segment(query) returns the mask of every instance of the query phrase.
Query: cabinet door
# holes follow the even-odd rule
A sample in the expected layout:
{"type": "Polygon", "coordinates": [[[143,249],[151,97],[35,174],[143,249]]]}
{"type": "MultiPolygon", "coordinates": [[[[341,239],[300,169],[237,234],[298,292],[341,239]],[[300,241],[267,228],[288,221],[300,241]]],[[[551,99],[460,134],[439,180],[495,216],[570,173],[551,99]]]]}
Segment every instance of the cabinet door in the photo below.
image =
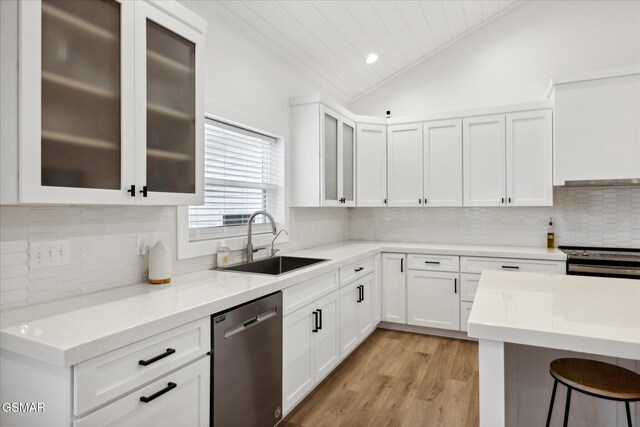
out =
{"type": "Polygon", "coordinates": [[[134,3],[108,0],[95,0],[80,2],[43,1],[20,2],[19,100],[19,134],[20,202],[25,203],[72,203],[129,204],[132,199],[126,190],[134,183],[133,84],[133,35],[134,3]]]}
{"type": "Polygon", "coordinates": [[[205,427],[209,425],[210,383],[210,357],[207,356],[191,363],[176,371],[171,373],[88,415],[73,422],[74,427],[87,427],[110,426],[171,427],[179,425],[184,426],[205,427]],[[147,402],[141,401],[142,397],[150,398],[155,394],[164,391],[163,393],[147,402]]]}
{"type": "Polygon", "coordinates": [[[357,206],[372,207],[381,207],[386,206],[387,192],[387,139],[386,126],[382,125],[377,125],[357,124],[357,180],[357,206]]]}
{"type": "Polygon", "coordinates": [[[283,410],[285,414],[312,389],[315,383],[315,365],[313,348],[316,332],[312,312],[314,308],[309,305],[283,318],[283,410]]]}
{"type": "Polygon", "coordinates": [[[374,278],[373,292],[374,310],[374,324],[377,325],[381,321],[382,309],[382,304],[381,300],[382,296],[382,258],[381,254],[376,254],[374,257],[374,268],[373,272],[374,278]]]}
{"type": "Polygon", "coordinates": [[[454,330],[459,330],[460,322],[460,302],[458,290],[458,274],[438,272],[409,270],[407,284],[407,302],[408,324],[413,325],[454,330]]]}
{"type": "Polygon", "coordinates": [[[203,85],[204,67],[203,52],[204,34],[148,2],[135,2],[136,8],[135,43],[136,75],[136,178],[138,195],[135,201],[146,204],[202,205],[204,201],[204,134],[203,85]]]}
{"type": "Polygon", "coordinates": [[[552,110],[540,110],[506,114],[506,150],[507,206],[551,206],[553,199],[552,170],[552,110]]]}
{"type": "Polygon", "coordinates": [[[460,119],[432,122],[424,123],[423,133],[424,141],[423,146],[424,206],[462,206],[462,128],[460,119]]]}
{"type": "Polygon", "coordinates": [[[343,287],[340,291],[340,351],[341,359],[344,359],[357,345],[359,341],[358,320],[358,281],[355,281],[350,284],[343,287]]]}
{"type": "Polygon", "coordinates": [[[422,205],[423,186],[422,165],[422,124],[412,124],[410,125],[396,125],[387,127],[388,155],[388,205],[394,207],[414,207],[422,205]]]}
{"type": "Polygon", "coordinates": [[[339,292],[335,291],[311,305],[318,312],[320,329],[315,335],[314,351],[315,381],[317,383],[336,367],[340,361],[339,304],[339,292]]]}
{"type": "Polygon", "coordinates": [[[321,170],[322,174],[321,185],[321,206],[340,206],[341,191],[339,158],[341,157],[340,148],[340,139],[342,132],[340,115],[327,107],[321,106],[320,112],[321,118],[321,170]]]}
{"type": "Polygon", "coordinates": [[[343,118],[341,125],[342,128],[340,150],[341,156],[340,160],[341,168],[340,178],[342,206],[352,207],[356,205],[356,140],[355,123],[343,118]]]}
{"type": "Polygon", "coordinates": [[[464,206],[501,206],[505,204],[505,115],[500,115],[467,118],[463,120],[463,157],[464,171],[463,175],[464,185],[464,206]]]}
{"type": "Polygon", "coordinates": [[[370,274],[358,281],[360,296],[357,308],[358,312],[358,330],[359,342],[368,336],[374,328],[374,300],[373,296],[374,284],[374,280],[373,273],[370,274]]]}
{"type": "Polygon", "coordinates": [[[406,254],[383,253],[382,258],[382,321],[405,324],[406,320],[405,308],[406,304],[406,254]]]}

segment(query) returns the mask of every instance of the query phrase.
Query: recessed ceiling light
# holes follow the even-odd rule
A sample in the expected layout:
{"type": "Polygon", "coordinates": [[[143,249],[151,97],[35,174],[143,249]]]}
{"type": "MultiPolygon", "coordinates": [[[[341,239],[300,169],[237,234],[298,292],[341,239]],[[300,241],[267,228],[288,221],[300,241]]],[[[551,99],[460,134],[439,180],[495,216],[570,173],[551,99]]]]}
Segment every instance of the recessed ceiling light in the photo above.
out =
{"type": "Polygon", "coordinates": [[[366,61],[367,64],[371,64],[377,61],[378,57],[378,55],[374,53],[372,53],[367,56],[366,61]]]}

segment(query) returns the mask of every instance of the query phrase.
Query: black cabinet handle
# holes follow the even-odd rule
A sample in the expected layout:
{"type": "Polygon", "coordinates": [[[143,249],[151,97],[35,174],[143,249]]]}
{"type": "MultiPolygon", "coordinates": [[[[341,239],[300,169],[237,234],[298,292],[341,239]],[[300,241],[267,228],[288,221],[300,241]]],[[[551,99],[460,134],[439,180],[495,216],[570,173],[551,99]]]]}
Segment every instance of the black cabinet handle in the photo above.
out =
{"type": "Polygon", "coordinates": [[[457,278],[454,278],[454,293],[457,294],[457,278]]]}
{"type": "Polygon", "coordinates": [[[131,196],[131,197],[135,197],[135,185],[131,185],[129,190],[126,191],[129,192],[131,196]]]}
{"type": "Polygon", "coordinates": [[[171,348],[167,348],[167,350],[163,353],[152,358],[147,360],[139,360],[139,364],[143,366],[146,366],[164,358],[176,352],[176,350],[171,348]]]}
{"type": "Polygon", "coordinates": [[[365,269],[363,268],[365,267],[360,267],[354,270],[355,272],[359,272],[365,269]]]}
{"type": "Polygon", "coordinates": [[[387,204],[387,200],[386,197],[384,200],[384,204],[387,204]]]}
{"type": "Polygon", "coordinates": [[[403,272],[404,272],[403,264],[404,258],[401,258],[400,267],[400,271],[403,272]]]}
{"type": "Polygon", "coordinates": [[[143,189],[139,192],[144,195],[143,196],[143,197],[147,198],[147,186],[145,186],[147,185],[143,186],[143,189]]]}
{"type": "Polygon", "coordinates": [[[425,264],[435,264],[439,265],[440,263],[440,261],[425,261],[425,264]]]}
{"type": "Polygon", "coordinates": [[[508,203],[511,203],[511,197],[508,198],[508,203]]]}
{"type": "Polygon", "coordinates": [[[319,322],[317,329],[320,330],[322,329],[322,311],[321,309],[317,309],[318,314],[319,322]]]}
{"type": "Polygon", "coordinates": [[[418,200],[419,205],[420,204],[422,203],[422,199],[420,197],[418,200]]]}
{"type": "Polygon", "coordinates": [[[365,300],[364,295],[364,285],[360,285],[361,291],[361,302],[365,300]]]}
{"type": "Polygon", "coordinates": [[[318,328],[318,315],[317,311],[313,311],[312,313],[314,317],[314,326],[312,330],[312,332],[317,333],[319,329],[318,328]]]}
{"type": "Polygon", "coordinates": [[[517,270],[521,267],[517,266],[515,266],[501,265],[502,269],[512,269],[517,270]]]}
{"type": "Polygon", "coordinates": [[[505,199],[503,198],[505,197],[501,198],[501,203],[505,204],[504,203],[505,199]]]}
{"type": "Polygon", "coordinates": [[[424,199],[424,203],[426,206],[427,202],[427,198],[424,199]]]}
{"type": "Polygon", "coordinates": [[[169,382],[165,388],[147,397],[148,396],[142,396],[140,397],[140,401],[147,403],[168,392],[173,389],[177,387],[177,383],[169,382]]]}

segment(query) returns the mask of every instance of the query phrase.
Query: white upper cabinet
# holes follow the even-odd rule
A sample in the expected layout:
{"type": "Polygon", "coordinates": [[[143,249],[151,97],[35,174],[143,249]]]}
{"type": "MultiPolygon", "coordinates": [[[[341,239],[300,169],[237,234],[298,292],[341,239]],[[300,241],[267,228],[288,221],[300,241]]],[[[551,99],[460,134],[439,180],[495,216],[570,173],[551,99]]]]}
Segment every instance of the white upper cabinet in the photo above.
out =
{"type": "Polygon", "coordinates": [[[204,117],[203,56],[204,34],[191,26],[191,22],[187,23],[146,2],[137,1],[135,14],[136,124],[136,187],[143,203],[153,204],[201,205],[204,201],[204,117]]]}
{"type": "Polygon", "coordinates": [[[565,181],[584,180],[604,180],[640,178],[640,67],[636,66],[622,69],[594,73],[587,79],[583,78],[554,79],[554,185],[565,185],[565,181]]]}
{"type": "Polygon", "coordinates": [[[506,140],[507,206],[551,206],[553,201],[552,168],[552,110],[540,110],[506,114],[506,140]]]}
{"type": "Polygon", "coordinates": [[[377,207],[386,206],[387,194],[387,135],[386,126],[382,125],[357,124],[357,180],[357,206],[362,207],[377,207]]]}
{"type": "Polygon", "coordinates": [[[424,206],[462,206],[462,127],[460,119],[423,123],[423,170],[424,206]]]}
{"type": "Polygon", "coordinates": [[[536,110],[510,113],[502,115],[483,116],[463,119],[464,206],[552,206],[552,113],[550,109],[536,110]]]}
{"type": "Polygon", "coordinates": [[[493,115],[468,118],[463,119],[463,129],[464,201],[464,206],[500,206],[505,205],[505,115],[493,115]]]}
{"type": "Polygon", "coordinates": [[[413,124],[387,126],[388,190],[388,206],[395,207],[411,207],[422,206],[423,191],[422,158],[422,124],[413,124]]]}
{"type": "MultiPolygon", "coordinates": [[[[108,0],[75,2],[43,1],[19,2],[19,24],[15,36],[18,41],[18,153],[15,171],[15,189],[2,188],[15,194],[14,203],[129,204],[144,203],[173,205],[202,202],[203,78],[202,45],[207,22],[175,2],[151,3],[108,0]]],[[[16,42],[10,37],[3,37],[2,44],[16,42]]],[[[17,144],[3,139],[2,144],[17,144]]]]}
{"type": "Polygon", "coordinates": [[[342,206],[351,207],[356,205],[356,124],[345,116],[319,103],[296,105],[292,107],[292,143],[291,147],[292,175],[291,205],[311,207],[318,206],[342,206]]]}

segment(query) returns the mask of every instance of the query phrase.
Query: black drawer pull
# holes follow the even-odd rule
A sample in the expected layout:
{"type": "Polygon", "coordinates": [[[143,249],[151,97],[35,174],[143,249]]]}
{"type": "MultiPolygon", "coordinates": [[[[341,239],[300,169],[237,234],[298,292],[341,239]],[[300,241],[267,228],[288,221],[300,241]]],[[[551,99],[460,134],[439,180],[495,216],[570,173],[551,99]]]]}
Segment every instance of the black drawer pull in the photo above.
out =
{"type": "Polygon", "coordinates": [[[365,267],[360,267],[354,270],[355,272],[359,272],[365,269],[363,268],[365,267]]]}
{"type": "Polygon", "coordinates": [[[322,311],[321,309],[317,309],[319,321],[319,324],[317,328],[319,330],[323,329],[322,328],[322,311]]]}
{"type": "Polygon", "coordinates": [[[176,352],[176,350],[171,348],[167,348],[166,352],[147,360],[139,360],[139,364],[143,366],[146,366],[164,358],[176,352]]]}
{"type": "Polygon", "coordinates": [[[440,263],[440,261],[425,261],[425,264],[435,264],[439,265],[440,263]]]}
{"type": "Polygon", "coordinates": [[[514,266],[502,265],[502,268],[505,269],[512,269],[516,270],[520,268],[519,266],[514,266]]]}
{"type": "Polygon", "coordinates": [[[177,387],[177,383],[169,382],[165,388],[147,397],[148,396],[142,396],[140,397],[140,401],[147,403],[168,392],[173,389],[177,387]]]}
{"type": "Polygon", "coordinates": [[[312,331],[313,333],[317,333],[319,330],[319,315],[317,311],[315,309],[312,313],[314,319],[313,322],[313,327],[312,331]]]}

